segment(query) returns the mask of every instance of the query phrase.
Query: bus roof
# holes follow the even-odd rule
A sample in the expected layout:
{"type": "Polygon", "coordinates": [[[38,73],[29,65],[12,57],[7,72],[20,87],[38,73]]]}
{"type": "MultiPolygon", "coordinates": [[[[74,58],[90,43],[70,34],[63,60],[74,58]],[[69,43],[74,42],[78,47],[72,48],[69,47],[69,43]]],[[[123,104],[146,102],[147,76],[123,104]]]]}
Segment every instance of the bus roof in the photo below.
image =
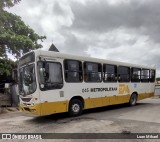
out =
{"type": "Polygon", "coordinates": [[[33,50],[37,56],[42,56],[50,58],[55,58],[70,59],[84,61],[95,62],[99,63],[103,63],[117,65],[124,66],[135,67],[142,68],[151,69],[155,69],[155,67],[148,66],[135,64],[128,63],[116,61],[109,60],[96,58],[91,57],[83,56],[68,54],[58,52],[48,51],[42,50],[38,49],[40,50],[33,50]]]}

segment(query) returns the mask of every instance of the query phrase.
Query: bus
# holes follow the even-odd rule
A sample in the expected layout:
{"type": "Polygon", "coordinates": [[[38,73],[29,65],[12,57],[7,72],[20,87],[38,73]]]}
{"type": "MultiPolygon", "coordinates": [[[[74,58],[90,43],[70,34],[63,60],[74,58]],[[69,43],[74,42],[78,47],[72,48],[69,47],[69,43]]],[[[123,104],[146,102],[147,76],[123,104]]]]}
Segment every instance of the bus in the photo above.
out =
{"type": "Polygon", "coordinates": [[[77,116],[81,114],[83,110],[87,109],[100,107],[118,104],[128,103],[132,106],[136,105],[137,101],[154,96],[155,84],[155,79],[156,69],[153,67],[126,63],[107,60],[88,57],[78,56],[72,55],[56,52],[50,51],[36,50],[28,53],[19,59],[18,68],[18,78],[19,90],[20,104],[19,106],[21,111],[26,112],[40,116],[53,114],[57,113],[68,112],[72,116],[77,116]]]}

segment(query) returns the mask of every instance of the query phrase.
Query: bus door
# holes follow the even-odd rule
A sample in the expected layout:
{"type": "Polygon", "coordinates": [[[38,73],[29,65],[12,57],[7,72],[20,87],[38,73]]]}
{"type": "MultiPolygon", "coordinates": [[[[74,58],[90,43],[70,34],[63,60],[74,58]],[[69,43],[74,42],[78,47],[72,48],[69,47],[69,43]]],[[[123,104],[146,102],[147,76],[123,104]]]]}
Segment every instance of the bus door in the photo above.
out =
{"type": "Polygon", "coordinates": [[[39,77],[40,91],[41,109],[41,114],[44,115],[51,114],[59,112],[65,112],[67,109],[67,104],[65,100],[66,100],[64,96],[63,87],[62,67],[62,61],[60,62],[50,61],[47,61],[43,62],[38,62],[39,77]]]}

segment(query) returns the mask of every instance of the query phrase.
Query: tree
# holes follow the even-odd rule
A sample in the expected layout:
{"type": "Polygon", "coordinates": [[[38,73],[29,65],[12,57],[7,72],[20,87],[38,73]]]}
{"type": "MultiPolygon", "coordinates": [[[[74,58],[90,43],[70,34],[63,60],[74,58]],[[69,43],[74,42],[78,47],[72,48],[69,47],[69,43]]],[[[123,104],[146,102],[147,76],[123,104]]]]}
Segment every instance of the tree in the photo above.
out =
{"type": "Polygon", "coordinates": [[[3,76],[7,76],[11,75],[12,70],[16,65],[16,63],[10,59],[4,59],[6,58],[2,59],[0,57],[0,76],[3,75],[3,76]]]}
{"type": "Polygon", "coordinates": [[[42,40],[46,37],[42,36],[40,36],[37,34],[30,28],[24,24],[20,17],[6,11],[2,11],[2,12],[0,15],[0,25],[2,25],[0,28],[0,44],[2,55],[5,56],[7,52],[11,53],[17,58],[19,57],[21,52],[24,53],[29,52],[27,51],[31,50],[43,47],[42,46],[41,44],[38,44],[38,40],[42,40]]]}
{"type": "Polygon", "coordinates": [[[39,39],[41,42],[47,37],[43,36],[40,36],[33,31],[35,30],[32,29],[23,22],[20,17],[14,14],[8,12],[3,8],[15,6],[13,5],[17,3],[21,0],[1,0],[0,3],[0,59],[2,59],[1,61],[0,64],[0,73],[1,75],[5,73],[6,74],[8,75],[11,74],[10,70],[7,69],[11,67],[9,64],[9,67],[7,67],[2,63],[7,63],[11,62],[11,65],[14,63],[10,60],[8,58],[7,54],[10,53],[17,59],[21,56],[21,54],[25,53],[31,50],[40,48],[43,46],[39,43],[39,39]],[[4,62],[2,62],[2,60],[4,60],[4,62]]]}
{"type": "Polygon", "coordinates": [[[1,0],[0,3],[0,9],[4,9],[4,7],[11,7],[15,5],[17,3],[21,1],[22,0],[1,0]]]}

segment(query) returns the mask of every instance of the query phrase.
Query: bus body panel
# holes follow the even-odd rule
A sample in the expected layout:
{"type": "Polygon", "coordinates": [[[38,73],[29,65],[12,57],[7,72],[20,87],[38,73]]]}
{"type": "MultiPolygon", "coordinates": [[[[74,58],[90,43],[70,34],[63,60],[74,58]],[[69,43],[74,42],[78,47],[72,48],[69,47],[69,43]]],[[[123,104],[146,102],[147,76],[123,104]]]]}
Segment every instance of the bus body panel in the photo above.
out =
{"type": "Polygon", "coordinates": [[[35,51],[36,61],[34,62],[38,62],[40,60],[39,57],[45,58],[47,60],[45,61],[57,62],[61,63],[62,67],[63,81],[63,87],[60,89],[42,91],[40,88],[37,67],[37,63],[35,63],[37,83],[37,87],[36,91],[28,96],[23,97],[24,96],[20,96],[20,98],[24,98],[20,99],[20,107],[22,111],[29,112],[33,114],[40,115],[48,115],[56,113],[67,112],[68,110],[70,100],[74,97],[81,97],[84,101],[84,109],[94,108],[99,107],[117,104],[128,103],[132,94],[133,93],[137,93],[138,97],[138,100],[140,100],[154,96],[154,89],[155,83],[153,82],[141,83],[143,82],[116,82],[112,83],[106,82],[98,82],[94,83],[84,82],[74,83],[66,82],[65,79],[64,69],[64,65],[63,63],[64,59],[68,59],[79,60],[83,63],[85,61],[92,61],[103,64],[126,65],[124,66],[135,67],[153,69],[148,67],[123,63],[119,62],[108,61],[99,59],[91,58],[84,58],[62,54],[60,53],[55,53],[44,51],[35,51]],[[28,106],[25,101],[22,100],[29,97],[33,98],[28,102],[28,106]]]}

